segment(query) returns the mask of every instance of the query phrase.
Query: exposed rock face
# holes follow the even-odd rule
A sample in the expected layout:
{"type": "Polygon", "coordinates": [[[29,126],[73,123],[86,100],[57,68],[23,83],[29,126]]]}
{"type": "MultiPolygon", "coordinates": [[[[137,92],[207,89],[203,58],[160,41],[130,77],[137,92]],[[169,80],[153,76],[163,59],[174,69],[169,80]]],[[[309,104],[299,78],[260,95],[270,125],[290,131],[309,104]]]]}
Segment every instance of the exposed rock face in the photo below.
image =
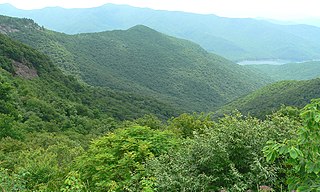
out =
{"type": "Polygon", "coordinates": [[[4,25],[0,25],[0,33],[5,34],[16,32],[20,31],[17,29],[15,29],[9,26],[4,25]]]}
{"type": "Polygon", "coordinates": [[[38,75],[36,69],[32,68],[30,68],[26,65],[23,64],[19,62],[14,61],[13,64],[13,66],[15,70],[15,74],[20,77],[22,77],[26,79],[32,79],[38,77],[38,75]]]}

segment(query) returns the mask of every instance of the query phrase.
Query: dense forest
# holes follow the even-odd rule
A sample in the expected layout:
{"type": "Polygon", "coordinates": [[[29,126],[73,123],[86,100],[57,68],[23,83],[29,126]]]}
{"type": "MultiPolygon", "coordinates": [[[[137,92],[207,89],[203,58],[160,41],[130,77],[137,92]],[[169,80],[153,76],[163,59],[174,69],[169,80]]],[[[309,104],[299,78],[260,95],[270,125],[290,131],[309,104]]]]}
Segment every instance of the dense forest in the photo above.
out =
{"type": "Polygon", "coordinates": [[[243,97],[229,103],[220,108],[216,113],[221,116],[226,113],[230,113],[235,109],[239,110],[242,114],[249,114],[256,117],[263,118],[267,115],[278,110],[283,106],[293,106],[301,108],[310,102],[314,98],[320,98],[320,78],[315,79],[300,81],[293,80],[281,81],[266,86],[243,97]]]}
{"type": "Polygon", "coordinates": [[[311,61],[309,62],[295,63],[291,63],[280,65],[270,65],[266,64],[258,65],[247,65],[248,68],[257,70],[264,75],[269,76],[272,80],[276,81],[285,80],[308,80],[318,78],[320,73],[320,61],[311,61]]]}
{"type": "Polygon", "coordinates": [[[276,80],[271,77],[256,79],[265,72],[237,65],[219,56],[207,52],[195,44],[164,35],[144,26],[137,26],[125,31],[117,31],[89,34],[67,35],[48,30],[27,19],[18,19],[7,17],[0,17],[0,100],[0,191],[60,191],[64,192],[101,191],[129,192],[133,191],[156,192],[197,191],[237,192],[252,191],[262,192],[273,191],[320,191],[320,140],[319,135],[320,119],[320,96],[319,88],[320,79],[282,81],[261,87],[276,80]],[[178,94],[185,95],[178,100],[171,99],[178,94]],[[200,96],[204,96],[198,102],[188,103],[200,96]],[[169,93],[158,97],[156,93],[162,89],[161,93],[169,93]],[[142,74],[139,68],[142,68],[149,73],[142,74]],[[136,91],[130,90],[131,83],[136,91]],[[144,37],[146,42],[138,41],[144,37]],[[187,80],[187,84],[179,84],[187,80]],[[195,97],[190,93],[199,94],[195,97]],[[183,104],[191,106],[179,106],[183,104]]]}
{"type": "MultiPolygon", "coordinates": [[[[164,120],[152,115],[146,115],[138,119],[127,121],[120,121],[110,117],[107,113],[86,103],[96,99],[88,94],[90,88],[80,84],[64,75],[52,65],[47,57],[28,47],[1,35],[1,123],[1,173],[1,188],[5,191],[166,191],[209,191],[225,190],[234,191],[255,190],[267,188],[278,190],[288,187],[294,190],[300,184],[309,185],[308,180],[302,180],[294,184],[289,180],[295,173],[284,167],[286,158],[270,163],[266,160],[273,160],[278,153],[286,155],[285,151],[280,152],[265,143],[271,141],[280,143],[285,139],[294,141],[300,136],[299,131],[305,119],[300,118],[298,108],[284,108],[263,120],[242,116],[239,112],[213,121],[211,114],[182,114],[177,117],[164,120]],[[37,75],[26,81],[26,76],[19,76],[13,62],[19,62],[37,71],[37,75]],[[270,152],[273,158],[268,158],[270,152]]],[[[288,159],[304,158],[298,148],[290,148],[288,159]],[[298,151],[293,155],[291,149],[298,151]]],[[[302,110],[304,117],[308,111],[309,107],[302,110]]],[[[309,178],[309,171],[305,171],[306,177],[309,178]]],[[[319,105],[315,101],[313,106],[319,105]]]]}
{"type": "Polygon", "coordinates": [[[207,52],[198,45],[188,41],[168,36],[141,25],[124,31],[120,30],[106,32],[87,34],[67,35],[47,30],[42,28],[31,20],[6,17],[0,17],[0,21],[6,28],[10,37],[23,42],[46,54],[67,74],[74,75],[86,83],[93,86],[107,87],[112,89],[129,92],[135,94],[143,94],[169,104],[184,111],[193,112],[211,111],[234,99],[251,92],[270,82],[269,78],[262,77],[250,69],[238,65],[220,56],[207,52]]]}

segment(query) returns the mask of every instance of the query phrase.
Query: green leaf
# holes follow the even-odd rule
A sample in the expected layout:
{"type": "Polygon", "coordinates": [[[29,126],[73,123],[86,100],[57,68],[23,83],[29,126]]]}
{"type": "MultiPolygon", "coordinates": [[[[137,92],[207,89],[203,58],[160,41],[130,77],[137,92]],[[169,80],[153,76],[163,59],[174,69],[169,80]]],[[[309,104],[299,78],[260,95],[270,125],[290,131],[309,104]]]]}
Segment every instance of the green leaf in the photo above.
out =
{"type": "Polygon", "coordinates": [[[298,151],[295,147],[291,147],[290,151],[289,152],[291,158],[296,159],[298,156],[298,152],[296,151],[298,151]]]}
{"type": "Polygon", "coordinates": [[[320,162],[317,162],[314,166],[314,173],[319,174],[320,170],[320,162]]]}
{"type": "Polygon", "coordinates": [[[288,147],[286,146],[282,146],[279,150],[279,154],[284,154],[288,152],[288,147]]]}
{"type": "Polygon", "coordinates": [[[315,166],[313,162],[309,161],[308,161],[305,166],[306,171],[307,173],[311,173],[315,171],[315,166]]]}
{"type": "Polygon", "coordinates": [[[307,192],[311,191],[311,188],[308,186],[301,186],[297,188],[297,191],[300,192],[307,192]]]}
{"type": "Polygon", "coordinates": [[[267,160],[267,162],[273,162],[275,160],[276,156],[275,152],[273,151],[268,151],[266,156],[267,160]]]}
{"type": "Polygon", "coordinates": [[[319,114],[315,115],[315,119],[314,117],[315,122],[319,122],[318,123],[320,122],[320,115],[319,114]]]}

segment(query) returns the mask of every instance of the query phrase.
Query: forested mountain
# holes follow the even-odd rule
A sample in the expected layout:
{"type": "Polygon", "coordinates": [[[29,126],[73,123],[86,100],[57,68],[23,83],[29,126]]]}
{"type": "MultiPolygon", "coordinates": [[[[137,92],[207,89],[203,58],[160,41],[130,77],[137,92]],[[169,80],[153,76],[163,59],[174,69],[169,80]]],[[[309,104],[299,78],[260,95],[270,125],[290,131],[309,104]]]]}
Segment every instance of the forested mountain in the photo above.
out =
{"type": "Polygon", "coordinates": [[[320,28],[306,25],[280,25],[260,20],[250,19],[235,19],[219,17],[214,15],[203,15],[180,12],[160,11],[149,9],[138,8],[122,5],[118,5],[108,4],[97,8],[81,9],[65,9],[58,7],[54,7],[28,11],[17,9],[8,4],[4,4],[0,6],[0,13],[6,15],[33,19],[38,23],[50,29],[71,34],[87,32],[99,32],[107,30],[120,29],[127,29],[137,25],[144,25],[152,28],[156,30],[173,36],[190,40],[197,43],[206,49],[207,51],[216,53],[232,60],[261,59],[308,60],[320,58],[320,53],[317,51],[320,47],[320,28]]]}
{"type": "MultiPolygon", "coordinates": [[[[21,43],[13,41],[5,35],[0,34],[0,163],[0,187],[2,191],[62,191],[66,192],[81,191],[151,191],[155,190],[166,191],[216,191],[222,189],[239,190],[251,190],[266,184],[276,190],[282,190],[284,181],[293,175],[283,175],[284,168],[288,163],[277,162],[271,165],[265,161],[263,148],[268,140],[280,142],[284,139],[295,140],[295,130],[301,126],[300,118],[276,115],[265,121],[237,116],[226,117],[216,122],[211,119],[210,115],[198,114],[182,114],[175,118],[170,118],[166,121],[150,115],[130,121],[117,121],[108,114],[135,116],[134,111],[138,114],[153,112],[158,114],[171,115],[163,110],[164,105],[156,102],[150,103],[147,98],[141,98],[142,104],[131,95],[126,97],[117,92],[113,95],[106,90],[89,87],[78,83],[74,78],[65,76],[53,64],[48,57],[21,43]]],[[[6,31],[14,29],[5,28],[6,31]]]]}
{"type": "Polygon", "coordinates": [[[275,81],[286,80],[305,80],[312,79],[320,77],[320,62],[318,61],[315,61],[311,62],[295,63],[291,63],[280,65],[267,65],[269,64],[261,65],[247,65],[245,66],[251,69],[255,69],[262,73],[262,75],[264,74],[268,76],[273,80],[275,81]]]}
{"type": "Polygon", "coordinates": [[[141,95],[136,95],[104,88],[96,88],[81,84],[74,78],[70,76],[63,75],[61,71],[55,67],[48,57],[25,45],[13,41],[0,33],[0,47],[1,49],[0,56],[1,78],[2,86],[6,87],[5,92],[1,92],[2,95],[7,95],[6,88],[15,96],[12,100],[14,105],[6,109],[7,104],[1,105],[2,112],[9,110],[13,107],[18,108],[17,114],[29,111],[25,119],[26,121],[33,114],[44,121],[49,120],[57,121],[54,124],[65,123],[62,119],[72,116],[96,117],[100,114],[118,119],[130,119],[139,117],[149,113],[157,114],[161,117],[170,117],[175,114],[174,110],[167,105],[154,99],[141,95]]]}
{"type": "Polygon", "coordinates": [[[232,102],[223,107],[216,113],[221,114],[225,113],[227,114],[237,109],[244,114],[250,114],[257,117],[264,118],[266,115],[279,110],[282,105],[289,106],[293,106],[301,108],[311,101],[312,99],[320,97],[320,78],[316,78],[318,79],[295,81],[281,81],[264,87],[258,90],[232,102]]]}
{"type": "Polygon", "coordinates": [[[79,78],[90,85],[106,87],[113,89],[128,91],[138,94],[142,93],[146,96],[156,98],[161,101],[165,101],[179,109],[190,111],[208,111],[218,107],[225,103],[265,85],[268,81],[249,70],[219,56],[207,52],[199,46],[188,41],[174,38],[155,31],[145,26],[137,26],[125,31],[121,30],[88,34],[67,35],[47,30],[27,19],[17,19],[6,17],[0,17],[0,24],[3,31],[10,36],[27,44],[49,55],[56,64],[68,74],[78,75],[79,78]]]}
{"type": "Polygon", "coordinates": [[[189,191],[319,191],[320,153],[319,131],[320,123],[320,99],[314,100],[302,109],[284,108],[264,119],[262,115],[277,109],[280,104],[289,104],[300,107],[313,98],[320,96],[320,79],[301,81],[283,81],[267,86],[232,103],[225,108],[226,113],[235,106],[245,113],[250,112],[263,118],[259,119],[237,113],[217,119],[210,113],[181,113],[187,110],[205,110],[217,107],[230,100],[257,88],[267,82],[257,73],[218,56],[207,52],[199,46],[188,41],[167,36],[144,26],[136,26],[125,31],[121,30],[89,34],[67,35],[48,30],[28,19],[18,19],[0,16],[0,191],[48,191],[57,192],[108,191],[124,192],[141,191],[164,191],[168,192],[189,191]],[[12,39],[11,37],[33,46],[34,48],[12,39]]]}
{"type": "Polygon", "coordinates": [[[14,41],[5,35],[0,34],[0,162],[0,191],[59,191],[76,157],[83,153],[84,149],[88,148],[89,142],[94,138],[117,128],[120,120],[141,117],[152,112],[165,120],[176,113],[163,103],[141,96],[99,88],[89,87],[78,82],[72,77],[64,75],[52,62],[47,56],[19,42],[14,41]]]}
{"type": "MultiPolygon", "coordinates": [[[[0,187],[2,191],[61,191],[65,192],[84,191],[208,191],[228,190],[233,191],[246,191],[255,189],[280,191],[287,187],[289,191],[299,188],[310,189],[315,188],[311,185],[318,175],[303,169],[297,173],[290,168],[296,166],[305,167],[305,163],[294,160],[298,158],[308,162],[313,168],[318,162],[312,161],[319,158],[318,147],[312,149],[310,143],[317,145],[319,140],[318,130],[313,128],[313,125],[319,126],[319,100],[307,106],[301,112],[302,120],[297,114],[301,111],[295,110],[293,114],[277,113],[263,121],[250,117],[244,117],[239,114],[222,118],[214,122],[209,114],[183,114],[164,122],[151,114],[131,121],[116,121],[103,111],[104,107],[120,107],[120,112],[126,108],[131,109],[129,103],[134,104],[138,112],[141,108],[134,99],[122,98],[120,104],[110,103],[114,98],[104,94],[106,90],[100,90],[80,84],[74,78],[65,76],[53,64],[48,57],[21,43],[13,41],[5,35],[0,34],[0,179],[0,187]],[[304,135],[302,131],[306,131],[310,138],[304,135]],[[303,145],[296,141],[305,141],[303,145]]],[[[18,30],[6,27],[4,31],[18,30]]],[[[153,110],[156,106],[150,105],[153,110]]]]}
{"type": "MultiPolygon", "coordinates": [[[[117,92],[115,98],[108,94],[108,90],[92,88],[77,82],[74,78],[63,75],[53,64],[47,56],[19,42],[14,41],[0,33],[0,177],[0,186],[3,191],[62,191],[66,192],[77,191],[154,191],[217,191],[221,189],[236,191],[250,190],[255,188],[280,190],[284,188],[294,189],[303,184],[309,186],[309,182],[300,179],[298,184],[285,181],[295,176],[299,179],[302,174],[307,176],[310,172],[299,172],[296,176],[285,167],[296,161],[267,163],[264,157],[274,161],[276,154],[270,159],[268,153],[274,153],[267,141],[280,142],[285,139],[296,142],[297,129],[302,126],[302,120],[296,115],[276,114],[264,121],[252,118],[245,118],[238,114],[213,121],[210,115],[200,114],[184,114],[164,121],[150,114],[135,120],[120,122],[110,117],[109,113],[127,115],[125,110],[134,110],[138,114],[152,112],[162,115],[164,111],[148,111],[148,109],[160,109],[155,105],[145,106],[148,102],[147,98],[140,98],[144,101],[142,106],[134,98],[126,97],[117,92]],[[111,111],[107,109],[119,107],[119,110],[111,111]],[[113,102],[119,99],[120,103],[113,102]]],[[[315,103],[309,107],[314,110],[319,104],[315,103]]],[[[301,113],[306,115],[308,107],[301,113]]],[[[303,152],[313,152],[308,148],[303,152]]],[[[320,113],[309,112],[315,116],[320,113]]],[[[310,130],[309,134],[318,135],[310,130]]],[[[165,107],[160,102],[158,107],[165,107]]],[[[306,160],[315,158],[307,156],[306,160]]]]}

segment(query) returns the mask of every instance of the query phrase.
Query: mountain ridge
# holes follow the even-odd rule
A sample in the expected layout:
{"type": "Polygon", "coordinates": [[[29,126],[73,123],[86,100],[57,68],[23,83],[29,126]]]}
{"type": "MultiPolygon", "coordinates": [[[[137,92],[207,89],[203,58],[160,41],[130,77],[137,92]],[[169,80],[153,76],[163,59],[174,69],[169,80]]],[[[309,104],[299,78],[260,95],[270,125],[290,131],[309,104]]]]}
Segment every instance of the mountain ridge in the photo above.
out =
{"type": "MultiPolygon", "coordinates": [[[[40,28],[39,30],[20,27],[23,31],[10,33],[9,36],[28,44],[49,55],[54,62],[68,74],[78,75],[85,82],[91,85],[138,93],[142,92],[147,96],[168,102],[178,109],[182,107],[188,111],[209,111],[229,101],[260,87],[270,81],[260,77],[253,72],[226,59],[206,51],[198,45],[189,41],[175,38],[156,31],[148,27],[137,26],[127,30],[118,30],[95,33],[68,35],[40,28]]],[[[29,21],[4,17],[0,17],[0,25],[19,25],[29,21]]]]}
{"type": "Polygon", "coordinates": [[[13,16],[26,17],[32,18],[41,25],[54,30],[67,33],[99,32],[108,30],[121,29],[127,29],[136,25],[141,24],[145,25],[163,33],[190,40],[199,44],[207,50],[223,56],[235,61],[250,59],[286,59],[295,61],[319,59],[320,55],[317,51],[320,47],[320,40],[318,36],[320,28],[304,25],[301,32],[301,26],[289,25],[287,26],[274,24],[266,21],[251,19],[224,18],[213,15],[204,15],[191,13],[170,11],[154,10],[146,8],[138,8],[124,5],[107,4],[99,7],[84,9],[67,9],[61,8],[39,9],[34,11],[12,10],[0,9],[1,13],[13,16]]]}
{"type": "MultiPolygon", "coordinates": [[[[29,98],[33,99],[34,97],[42,103],[50,108],[56,103],[63,102],[63,106],[55,107],[59,109],[61,107],[68,107],[67,103],[72,102],[72,105],[79,106],[81,110],[90,111],[91,115],[96,111],[117,119],[130,119],[140,117],[148,113],[156,114],[160,117],[170,117],[175,114],[179,113],[179,109],[173,110],[168,104],[146,96],[104,88],[90,87],[79,82],[74,77],[64,75],[47,56],[20,42],[14,41],[6,35],[0,34],[0,76],[7,76],[6,78],[13,82],[17,81],[16,85],[21,84],[17,91],[22,92],[20,96],[27,102],[29,98]],[[31,89],[30,94],[24,96],[24,88],[20,87],[27,87],[26,89],[31,89]],[[26,74],[26,71],[21,72],[21,70],[31,70],[32,74],[26,74]]],[[[61,115],[66,112],[61,111],[61,115]]]]}
{"type": "Polygon", "coordinates": [[[320,97],[320,77],[315,79],[307,80],[288,80],[276,82],[261,88],[247,95],[229,103],[222,107],[217,112],[217,116],[221,116],[223,114],[230,114],[233,110],[238,110],[245,115],[250,114],[250,115],[264,119],[268,115],[279,110],[283,106],[291,106],[301,108],[311,101],[313,99],[320,97]]]}

